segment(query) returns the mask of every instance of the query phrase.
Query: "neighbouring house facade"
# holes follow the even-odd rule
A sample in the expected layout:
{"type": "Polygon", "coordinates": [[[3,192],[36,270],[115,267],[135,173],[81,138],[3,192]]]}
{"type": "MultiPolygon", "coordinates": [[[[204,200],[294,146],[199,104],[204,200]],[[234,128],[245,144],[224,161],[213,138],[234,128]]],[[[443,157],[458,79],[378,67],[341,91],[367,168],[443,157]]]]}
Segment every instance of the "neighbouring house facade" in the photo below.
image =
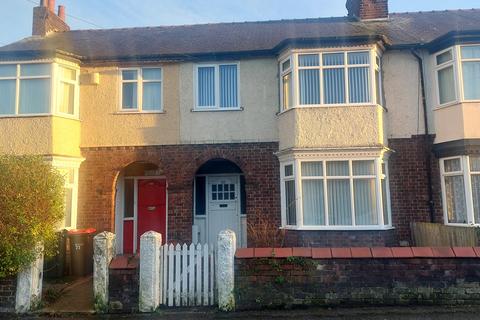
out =
{"type": "Polygon", "coordinates": [[[290,246],[387,246],[411,243],[410,222],[427,221],[463,226],[480,225],[480,10],[468,10],[388,14],[388,0],[347,0],[348,17],[123,29],[71,31],[65,21],[65,9],[60,5],[58,15],[54,13],[55,1],[50,0],[33,9],[33,36],[0,48],[0,152],[8,154],[37,154],[43,156],[66,175],[66,210],[63,228],[92,227],[117,233],[117,253],[134,253],[139,249],[139,236],[150,229],[163,233],[167,241],[193,241],[213,243],[219,231],[228,227],[238,233],[238,246],[256,246],[254,233],[269,228],[284,230],[284,244],[290,246]]]}

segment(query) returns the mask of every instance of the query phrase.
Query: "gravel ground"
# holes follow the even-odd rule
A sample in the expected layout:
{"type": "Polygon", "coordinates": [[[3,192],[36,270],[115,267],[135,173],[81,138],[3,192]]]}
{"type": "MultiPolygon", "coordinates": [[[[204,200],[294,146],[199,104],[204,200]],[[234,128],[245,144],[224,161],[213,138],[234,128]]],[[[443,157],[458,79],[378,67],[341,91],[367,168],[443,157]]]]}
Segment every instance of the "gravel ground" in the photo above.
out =
{"type": "Polygon", "coordinates": [[[224,313],[209,309],[185,310],[178,309],[170,310],[162,310],[155,314],[107,315],[79,314],[63,314],[59,315],[49,314],[36,314],[20,317],[13,315],[5,315],[0,314],[0,319],[30,319],[34,320],[41,319],[105,319],[113,320],[142,319],[177,319],[181,320],[200,319],[226,319],[230,320],[239,319],[294,319],[298,320],[305,319],[327,319],[384,320],[453,320],[457,319],[466,320],[480,319],[480,307],[475,307],[380,307],[376,308],[357,308],[349,309],[345,308],[325,309],[281,310],[246,312],[224,313]]]}

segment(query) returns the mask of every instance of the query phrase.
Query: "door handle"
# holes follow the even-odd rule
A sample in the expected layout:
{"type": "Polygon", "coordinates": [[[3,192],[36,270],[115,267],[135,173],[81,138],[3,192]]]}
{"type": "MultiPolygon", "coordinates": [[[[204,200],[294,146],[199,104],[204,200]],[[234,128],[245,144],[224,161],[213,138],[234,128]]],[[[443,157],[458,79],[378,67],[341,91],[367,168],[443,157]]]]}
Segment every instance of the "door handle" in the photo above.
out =
{"type": "Polygon", "coordinates": [[[219,206],[220,208],[224,208],[228,207],[228,204],[220,204],[219,206]]]}

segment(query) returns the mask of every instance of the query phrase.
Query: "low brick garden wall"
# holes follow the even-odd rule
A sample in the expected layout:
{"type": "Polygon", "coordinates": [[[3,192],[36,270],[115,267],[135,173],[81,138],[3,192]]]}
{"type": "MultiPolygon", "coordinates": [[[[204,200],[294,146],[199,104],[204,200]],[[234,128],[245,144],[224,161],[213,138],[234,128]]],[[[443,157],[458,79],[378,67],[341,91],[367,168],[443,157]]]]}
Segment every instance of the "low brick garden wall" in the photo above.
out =
{"type": "Polygon", "coordinates": [[[457,304],[480,305],[480,248],[454,248],[404,247],[400,248],[251,248],[237,249],[235,261],[235,292],[237,309],[285,308],[314,305],[318,306],[399,305],[419,304],[424,305],[450,305],[457,304]]]}
{"type": "Polygon", "coordinates": [[[16,295],[16,291],[17,281],[16,277],[8,277],[6,278],[0,278],[0,312],[13,312],[15,309],[16,295]]]}

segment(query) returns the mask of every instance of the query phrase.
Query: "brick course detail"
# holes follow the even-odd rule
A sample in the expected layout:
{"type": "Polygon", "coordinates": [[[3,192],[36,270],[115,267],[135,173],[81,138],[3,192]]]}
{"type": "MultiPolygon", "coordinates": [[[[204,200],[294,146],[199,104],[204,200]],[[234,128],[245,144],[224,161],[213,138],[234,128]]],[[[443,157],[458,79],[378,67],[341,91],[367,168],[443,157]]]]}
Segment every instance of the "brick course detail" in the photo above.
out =
{"type": "MultiPolygon", "coordinates": [[[[289,308],[297,306],[326,306],[405,305],[417,304],[422,305],[480,305],[480,258],[442,258],[432,257],[428,258],[414,257],[398,259],[391,257],[394,248],[381,248],[390,253],[380,258],[334,258],[327,255],[318,259],[294,256],[286,258],[240,258],[238,253],[235,262],[235,285],[236,305],[239,310],[270,308],[289,308]]],[[[351,252],[356,252],[355,248],[340,248],[351,252]]],[[[333,252],[334,248],[326,250],[333,252]]],[[[466,250],[473,251],[473,247],[466,250]]]]}

